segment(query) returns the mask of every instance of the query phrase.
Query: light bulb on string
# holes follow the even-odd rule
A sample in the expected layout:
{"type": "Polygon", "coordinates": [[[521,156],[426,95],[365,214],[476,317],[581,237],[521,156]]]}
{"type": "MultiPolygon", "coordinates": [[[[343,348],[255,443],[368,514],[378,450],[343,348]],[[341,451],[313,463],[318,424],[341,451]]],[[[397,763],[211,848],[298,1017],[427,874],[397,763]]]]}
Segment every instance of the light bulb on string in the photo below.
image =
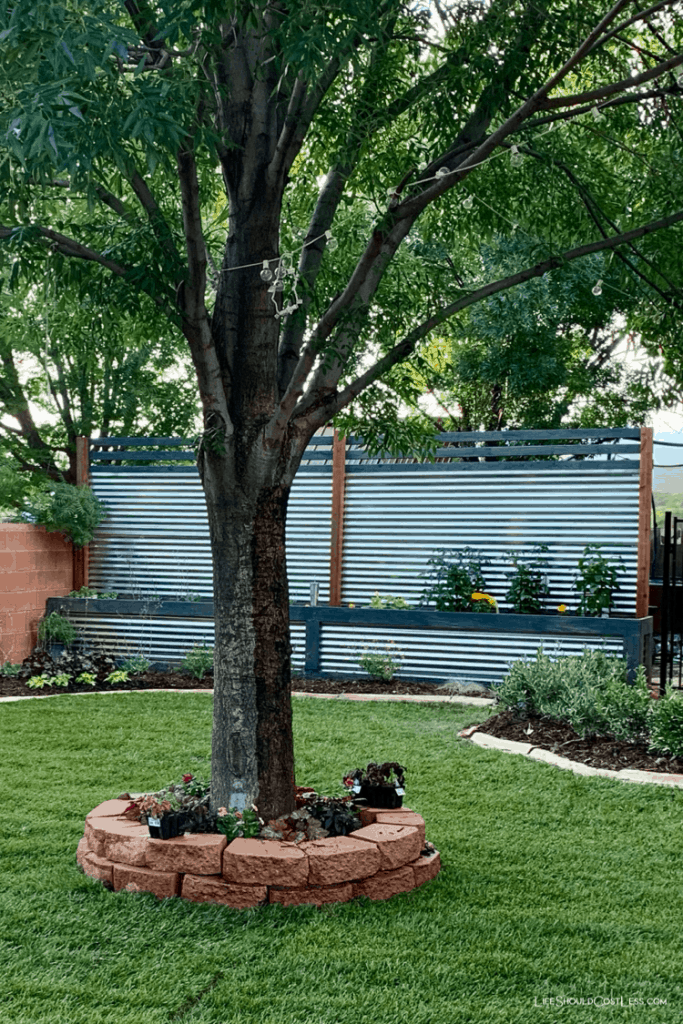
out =
{"type": "Polygon", "coordinates": [[[674,73],[676,81],[678,86],[683,89],[683,67],[678,67],[674,73]]]}
{"type": "Polygon", "coordinates": [[[513,167],[518,167],[522,164],[524,159],[523,155],[519,151],[518,145],[512,145],[510,152],[510,162],[513,167]]]}
{"type": "Polygon", "coordinates": [[[450,173],[449,169],[446,167],[442,167],[437,169],[434,176],[435,178],[440,179],[446,176],[450,173]]]}
{"type": "Polygon", "coordinates": [[[591,111],[594,120],[597,122],[603,121],[605,118],[605,116],[600,109],[596,106],[594,106],[591,111]]]}
{"type": "Polygon", "coordinates": [[[273,277],[273,273],[270,269],[268,260],[263,260],[262,268],[259,275],[262,281],[267,282],[265,283],[272,281],[273,277]]]}
{"type": "Polygon", "coordinates": [[[335,251],[338,247],[338,240],[332,236],[330,229],[325,232],[326,244],[327,249],[331,252],[335,251]]]}
{"type": "Polygon", "coordinates": [[[602,287],[602,279],[599,279],[596,283],[591,290],[593,295],[597,297],[601,295],[603,290],[602,287]]]}
{"type": "Polygon", "coordinates": [[[462,201],[462,205],[464,208],[469,210],[473,207],[474,199],[473,195],[469,195],[462,201]]]}

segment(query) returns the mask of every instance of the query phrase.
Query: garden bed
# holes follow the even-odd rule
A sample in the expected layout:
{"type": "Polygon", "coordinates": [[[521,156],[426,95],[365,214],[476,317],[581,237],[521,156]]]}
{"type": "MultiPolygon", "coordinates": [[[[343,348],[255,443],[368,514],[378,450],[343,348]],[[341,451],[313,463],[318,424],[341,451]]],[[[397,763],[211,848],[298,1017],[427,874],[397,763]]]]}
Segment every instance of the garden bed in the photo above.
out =
{"type": "MultiPolygon", "coordinates": [[[[18,697],[83,692],[108,692],[122,690],[177,689],[186,690],[213,689],[213,676],[209,672],[200,680],[189,674],[175,670],[160,670],[150,669],[144,672],[131,674],[128,680],[111,685],[104,680],[114,666],[113,659],[93,657],[96,681],[94,686],[71,683],[66,689],[49,685],[37,690],[27,686],[27,679],[46,670],[51,673],[59,670],[59,663],[54,663],[44,652],[35,652],[25,662],[19,675],[0,675],[0,697],[18,697]]],[[[413,682],[406,682],[396,678],[387,682],[367,679],[338,679],[292,676],[292,691],[327,694],[353,693],[358,694],[432,695],[439,693],[441,688],[438,684],[413,682]]],[[[481,688],[474,687],[469,696],[482,696],[481,688]]]]}
{"type": "Polygon", "coordinates": [[[604,735],[583,740],[570,725],[551,719],[538,717],[520,718],[513,712],[508,710],[495,715],[477,727],[477,731],[496,737],[533,745],[592,767],[613,770],[630,769],[660,773],[683,774],[683,759],[648,753],[645,743],[629,742],[604,735]]]}

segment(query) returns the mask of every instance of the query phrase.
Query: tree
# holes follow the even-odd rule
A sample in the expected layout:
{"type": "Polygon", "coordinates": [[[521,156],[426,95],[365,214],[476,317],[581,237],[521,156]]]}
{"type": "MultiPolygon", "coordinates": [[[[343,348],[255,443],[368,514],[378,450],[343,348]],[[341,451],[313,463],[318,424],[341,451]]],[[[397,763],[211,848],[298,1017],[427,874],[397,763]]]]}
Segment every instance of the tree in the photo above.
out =
{"type": "MultiPolygon", "coordinates": [[[[421,397],[431,395],[450,430],[500,430],[505,428],[614,427],[644,423],[649,413],[674,399],[673,385],[653,360],[643,365],[624,365],[623,351],[637,344],[627,325],[649,304],[649,289],[637,280],[627,293],[621,286],[621,270],[610,265],[610,254],[597,253],[469,307],[464,315],[442,326],[440,336],[423,351],[424,369],[414,368],[421,397]]],[[[481,257],[488,279],[496,279],[530,262],[529,253],[539,242],[514,235],[508,238],[499,236],[481,247],[481,257]]]]}
{"type": "Polygon", "coordinates": [[[608,6],[601,0],[439,0],[431,9],[394,0],[123,0],[12,1],[1,5],[5,217],[0,236],[19,265],[81,260],[147,296],[183,331],[195,368],[204,419],[197,461],[206,499],[213,557],[216,637],[212,788],[216,803],[240,807],[256,799],[265,818],[293,807],[288,607],[284,535],[289,488],[313,431],[376,389],[381,378],[401,389],[401,366],[433,331],[463,309],[583,256],[610,250],[624,254],[624,280],[645,267],[662,303],[673,310],[678,292],[658,275],[656,250],[646,240],[683,220],[676,138],[681,92],[672,72],[683,64],[674,0],[664,0],[643,13],[627,0],[608,6]],[[476,255],[480,237],[500,229],[501,217],[540,240],[531,264],[496,280],[486,280],[476,255]],[[419,248],[448,239],[450,254],[436,272],[419,248]],[[48,219],[52,196],[68,182],[68,195],[57,223],[48,219]]]}
{"type": "Polygon", "coordinates": [[[82,268],[52,268],[52,273],[41,283],[30,279],[18,281],[0,297],[0,445],[9,470],[13,468],[34,481],[42,478],[76,484],[76,436],[128,436],[145,431],[154,437],[193,433],[198,415],[198,403],[184,340],[177,328],[162,317],[146,296],[136,297],[133,305],[114,289],[106,289],[89,274],[72,273],[82,268]]]}

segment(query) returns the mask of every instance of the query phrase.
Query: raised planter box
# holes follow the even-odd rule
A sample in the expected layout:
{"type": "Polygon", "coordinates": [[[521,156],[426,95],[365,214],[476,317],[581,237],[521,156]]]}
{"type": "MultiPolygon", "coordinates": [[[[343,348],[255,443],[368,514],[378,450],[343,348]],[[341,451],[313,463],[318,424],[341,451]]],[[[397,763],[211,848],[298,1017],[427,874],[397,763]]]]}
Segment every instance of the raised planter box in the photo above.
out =
{"type": "MultiPolygon", "coordinates": [[[[493,644],[506,637],[505,645],[509,650],[508,661],[521,656],[515,653],[515,639],[525,640],[527,648],[543,641],[568,639],[594,645],[602,640],[613,640],[628,664],[631,679],[640,663],[649,671],[652,664],[653,617],[635,618],[618,617],[599,618],[553,615],[451,613],[428,610],[385,610],[292,604],[290,608],[290,620],[294,629],[303,627],[305,633],[303,673],[310,676],[344,677],[350,675],[329,668],[329,651],[338,651],[346,641],[338,639],[347,629],[350,643],[355,642],[359,630],[367,629],[396,636],[400,644],[402,635],[430,632],[443,635],[463,633],[481,640],[490,637],[493,644]]],[[[47,601],[47,612],[56,611],[75,619],[85,638],[107,645],[113,636],[122,647],[128,642],[132,654],[142,645],[129,639],[135,635],[147,640],[151,651],[155,633],[172,637],[178,654],[156,661],[159,665],[177,662],[194,641],[190,631],[202,623],[211,644],[213,601],[190,602],[159,599],[133,600],[107,600],[52,598],[47,601]]],[[[407,670],[401,670],[401,679],[442,682],[456,674],[457,667],[446,673],[438,666],[433,673],[414,674],[407,670]]],[[[430,645],[422,643],[420,656],[428,662],[430,645]]]]}

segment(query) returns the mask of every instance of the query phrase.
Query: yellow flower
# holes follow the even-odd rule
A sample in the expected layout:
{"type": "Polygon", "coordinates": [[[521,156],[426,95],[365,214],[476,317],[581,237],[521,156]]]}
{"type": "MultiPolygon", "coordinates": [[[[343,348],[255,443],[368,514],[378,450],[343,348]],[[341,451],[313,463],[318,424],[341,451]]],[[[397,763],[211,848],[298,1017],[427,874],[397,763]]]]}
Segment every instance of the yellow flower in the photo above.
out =
{"type": "Polygon", "coordinates": [[[566,612],[567,611],[567,607],[565,604],[561,604],[557,606],[557,611],[562,614],[566,612]]]}

